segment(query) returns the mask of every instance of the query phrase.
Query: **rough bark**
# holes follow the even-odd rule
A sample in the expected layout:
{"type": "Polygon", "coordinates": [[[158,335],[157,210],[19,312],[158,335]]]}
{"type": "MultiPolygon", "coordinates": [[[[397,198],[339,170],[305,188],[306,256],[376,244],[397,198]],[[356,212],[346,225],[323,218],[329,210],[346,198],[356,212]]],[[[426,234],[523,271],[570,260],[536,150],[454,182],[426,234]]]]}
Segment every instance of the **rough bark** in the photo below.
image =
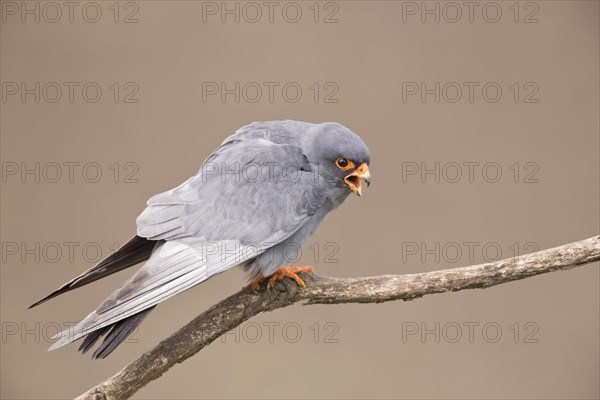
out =
{"type": "Polygon", "coordinates": [[[305,291],[289,279],[282,280],[271,290],[262,290],[257,294],[248,286],[215,305],[110,378],[81,395],[78,399],[112,400],[129,398],[138,390],[151,381],[158,378],[170,368],[192,356],[219,337],[257,314],[288,306],[302,300],[306,304],[377,303],[396,300],[411,300],[430,294],[489,287],[549,272],[569,269],[600,260],[600,235],[588,239],[522,256],[479,265],[408,275],[387,275],[358,278],[335,278],[312,275],[302,275],[308,287],[305,291]]]}

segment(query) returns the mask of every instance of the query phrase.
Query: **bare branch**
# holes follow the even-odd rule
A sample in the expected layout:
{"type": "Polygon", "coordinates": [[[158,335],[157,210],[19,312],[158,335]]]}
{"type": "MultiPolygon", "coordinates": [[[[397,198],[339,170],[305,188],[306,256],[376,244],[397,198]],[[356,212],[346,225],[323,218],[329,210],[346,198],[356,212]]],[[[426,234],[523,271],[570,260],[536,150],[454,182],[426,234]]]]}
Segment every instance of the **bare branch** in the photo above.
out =
{"type": "Polygon", "coordinates": [[[159,377],[176,363],[180,363],[198,352],[219,337],[257,314],[291,305],[299,301],[306,300],[306,304],[375,303],[396,300],[410,300],[430,294],[489,287],[549,272],[569,269],[600,260],[600,235],[588,239],[522,256],[480,265],[409,275],[386,275],[371,277],[345,279],[303,275],[308,287],[305,291],[288,279],[280,282],[271,290],[262,290],[260,294],[255,294],[249,286],[215,305],[110,378],[81,395],[78,399],[93,399],[100,400],[127,399],[143,386],[159,377]]]}

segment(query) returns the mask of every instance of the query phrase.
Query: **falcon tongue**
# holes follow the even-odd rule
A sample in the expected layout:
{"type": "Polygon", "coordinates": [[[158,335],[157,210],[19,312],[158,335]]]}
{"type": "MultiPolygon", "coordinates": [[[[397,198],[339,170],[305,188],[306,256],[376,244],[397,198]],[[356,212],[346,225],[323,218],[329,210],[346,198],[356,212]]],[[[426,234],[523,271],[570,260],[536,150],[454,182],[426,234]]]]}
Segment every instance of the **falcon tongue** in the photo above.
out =
{"type": "Polygon", "coordinates": [[[344,180],[351,190],[356,193],[360,196],[362,195],[362,180],[366,180],[364,181],[367,182],[367,187],[370,183],[371,177],[370,172],[366,163],[362,163],[361,165],[356,168],[353,172],[345,177],[344,180]]]}

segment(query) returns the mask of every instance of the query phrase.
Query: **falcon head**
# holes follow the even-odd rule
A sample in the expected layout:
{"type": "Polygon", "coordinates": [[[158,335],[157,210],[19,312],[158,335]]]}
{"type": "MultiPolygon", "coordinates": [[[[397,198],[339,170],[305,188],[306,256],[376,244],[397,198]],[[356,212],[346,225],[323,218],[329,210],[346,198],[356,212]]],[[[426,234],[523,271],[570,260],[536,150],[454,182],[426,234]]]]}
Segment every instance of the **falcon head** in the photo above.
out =
{"type": "Polygon", "coordinates": [[[345,194],[353,192],[360,196],[363,189],[363,181],[369,186],[371,179],[369,168],[370,156],[368,148],[359,136],[339,123],[322,123],[311,127],[306,133],[302,141],[303,150],[310,162],[318,165],[319,174],[337,188],[344,189],[345,194]]]}

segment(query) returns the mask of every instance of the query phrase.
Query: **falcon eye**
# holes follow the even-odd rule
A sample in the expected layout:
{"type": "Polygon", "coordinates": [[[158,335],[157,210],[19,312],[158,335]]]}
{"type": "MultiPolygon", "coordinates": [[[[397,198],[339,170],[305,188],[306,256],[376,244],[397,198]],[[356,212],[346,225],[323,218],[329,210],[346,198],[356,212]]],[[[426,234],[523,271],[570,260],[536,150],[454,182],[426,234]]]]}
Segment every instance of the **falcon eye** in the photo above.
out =
{"type": "Polygon", "coordinates": [[[340,157],[335,161],[336,165],[340,170],[345,171],[353,167],[354,165],[354,163],[353,162],[346,159],[347,158],[340,157]]]}

